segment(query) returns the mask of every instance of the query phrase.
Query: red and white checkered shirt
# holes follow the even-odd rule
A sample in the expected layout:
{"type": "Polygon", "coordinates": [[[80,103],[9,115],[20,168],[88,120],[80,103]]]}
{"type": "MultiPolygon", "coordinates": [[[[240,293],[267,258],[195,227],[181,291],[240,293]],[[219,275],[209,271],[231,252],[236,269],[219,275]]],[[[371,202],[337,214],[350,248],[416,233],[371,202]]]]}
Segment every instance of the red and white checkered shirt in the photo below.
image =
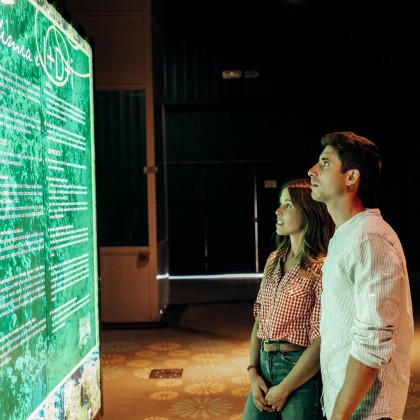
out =
{"type": "MultiPolygon", "coordinates": [[[[282,264],[286,258],[287,249],[281,249],[271,253],[267,260],[268,265],[277,255],[281,255],[277,265],[270,275],[263,275],[258,295],[254,304],[254,316],[259,315],[260,320],[257,335],[261,340],[283,340],[303,346],[307,346],[314,340],[320,337],[320,298],[322,287],[321,278],[316,279],[312,276],[303,276],[297,265],[283,275],[282,264]]],[[[312,271],[321,274],[322,263],[312,265],[312,271]]]]}

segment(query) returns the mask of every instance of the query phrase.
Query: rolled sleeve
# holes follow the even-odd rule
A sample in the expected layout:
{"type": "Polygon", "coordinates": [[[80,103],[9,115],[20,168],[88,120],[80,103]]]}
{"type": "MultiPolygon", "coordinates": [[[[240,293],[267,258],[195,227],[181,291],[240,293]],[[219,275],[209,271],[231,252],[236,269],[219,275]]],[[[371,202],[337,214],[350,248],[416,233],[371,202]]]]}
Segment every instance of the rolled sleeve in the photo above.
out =
{"type": "Polygon", "coordinates": [[[403,280],[400,275],[402,271],[394,248],[386,241],[374,235],[366,235],[366,240],[361,242],[360,251],[360,256],[365,256],[365,262],[358,267],[363,267],[363,271],[357,273],[355,284],[355,306],[356,312],[352,329],[353,339],[350,354],[361,362],[373,368],[379,368],[391,360],[394,349],[394,340],[395,326],[398,322],[400,307],[398,301],[400,294],[400,286],[403,280]]]}
{"type": "Polygon", "coordinates": [[[352,330],[354,339],[352,343],[350,354],[356,359],[362,363],[373,368],[380,368],[381,366],[390,362],[394,348],[394,328],[374,328],[358,321],[356,321],[352,330]]]}

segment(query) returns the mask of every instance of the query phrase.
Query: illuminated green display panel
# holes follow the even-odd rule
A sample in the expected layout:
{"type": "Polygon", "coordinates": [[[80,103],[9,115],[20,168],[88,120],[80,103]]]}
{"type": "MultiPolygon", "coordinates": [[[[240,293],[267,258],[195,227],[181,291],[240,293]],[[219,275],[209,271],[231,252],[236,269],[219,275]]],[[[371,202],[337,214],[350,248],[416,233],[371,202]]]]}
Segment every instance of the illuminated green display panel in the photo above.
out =
{"type": "Polygon", "coordinates": [[[48,3],[42,0],[17,0],[13,5],[0,4],[0,380],[0,419],[53,418],[92,418],[100,410],[97,268],[94,161],[92,49],[88,42],[48,3]]]}

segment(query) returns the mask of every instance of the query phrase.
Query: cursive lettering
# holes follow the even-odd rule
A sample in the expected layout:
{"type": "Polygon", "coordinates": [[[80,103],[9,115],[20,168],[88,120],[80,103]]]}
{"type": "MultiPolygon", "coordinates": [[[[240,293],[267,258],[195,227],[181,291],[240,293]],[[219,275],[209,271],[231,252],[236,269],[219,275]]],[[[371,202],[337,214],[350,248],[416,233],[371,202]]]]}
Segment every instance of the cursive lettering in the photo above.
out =
{"type": "Polygon", "coordinates": [[[15,42],[12,36],[7,34],[3,28],[4,21],[2,18],[0,21],[0,42],[5,46],[9,48],[31,63],[35,61],[35,65],[39,65],[38,60],[38,56],[34,58],[29,48],[22,44],[20,45],[15,42]]]}

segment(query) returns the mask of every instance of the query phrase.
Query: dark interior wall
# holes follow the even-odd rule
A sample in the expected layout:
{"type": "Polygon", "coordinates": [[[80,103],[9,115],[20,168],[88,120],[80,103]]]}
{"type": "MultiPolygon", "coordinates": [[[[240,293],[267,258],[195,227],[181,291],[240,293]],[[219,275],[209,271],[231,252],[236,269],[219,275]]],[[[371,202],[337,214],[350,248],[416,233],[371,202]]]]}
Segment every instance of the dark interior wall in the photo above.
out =
{"type": "Polygon", "coordinates": [[[146,178],[143,173],[142,169],[146,164],[145,102],[145,95],[143,91],[98,91],[95,96],[96,142],[96,158],[98,241],[101,246],[107,247],[124,246],[147,246],[148,239],[147,210],[147,191],[146,178]]]}
{"type": "MultiPolygon", "coordinates": [[[[416,209],[413,202],[419,190],[414,172],[416,155],[411,149],[418,140],[416,132],[418,118],[420,33],[420,6],[414,1],[293,1],[269,0],[264,2],[214,1],[207,3],[182,0],[175,1],[163,0],[167,83],[166,94],[167,149],[169,188],[169,235],[171,246],[171,266],[181,270],[179,260],[188,262],[188,252],[183,246],[179,220],[191,206],[189,199],[203,194],[201,181],[197,181],[198,167],[191,164],[230,164],[231,171],[239,161],[257,165],[261,175],[258,181],[275,178],[280,182],[290,176],[306,176],[307,169],[318,159],[320,137],[329,131],[350,130],[370,138],[381,147],[384,162],[379,201],[383,214],[399,234],[405,250],[410,271],[420,271],[420,254],[414,241],[420,232],[413,224],[416,209]],[[222,80],[222,69],[258,70],[258,79],[222,80]],[[187,185],[190,192],[183,202],[184,192],[187,185]],[[268,174],[264,174],[264,167],[269,167],[268,174]]],[[[240,188],[221,179],[219,189],[226,210],[229,215],[232,208],[240,209],[240,200],[228,202],[229,195],[240,188]]],[[[196,233],[204,229],[199,209],[194,217],[183,219],[184,228],[196,233]]],[[[268,241],[274,228],[264,221],[260,239],[268,241]]],[[[269,218],[277,203],[266,203],[260,213],[269,218]]],[[[231,222],[225,222],[220,214],[220,224],[234,233],[231,222]]],[[[267,191],[260,187],[260,201],[267,191]]],[[[223,265],[219,268],[234,269],[234,265],[223,265]]],[[[261,244],[262,254],[268,246],[261,244]]],[[[276,194],[268,194],[276,201],[276,194]]]]}
{"type": "MultiPolygon", "coordinates": [[[[165,103],[165,113],[157,110],[167,141],[157,135],[157,164],[167,161],[170,258],[171,274],[255,270],[255,210],[253,201],[256,187],[258,202],[258,260],[260,269],[271,247],[278,188],[265,188],[265,181],[276,181],[278,186],[288,177],[302,176],[318,157],[320,136],[332,130],[352,130],[377,142],[382,149],[384,163],[379,204],[385,217],[399,234],[406,252],[410,271],[420,271],[420,250],[415,242],[420,232],[414,224],[416,208],[413,203],[419,190],[415,173],[417,154],[411,150],[418,140],[416,132],[419,110],[420,5],[415,0],[267,0],[263,1],[233,0],[154,0],[152,4],[162,6],[163,15],[156,14],[155,19],[163,29],[164,63],[160,62],[160,42],[154,42],[154,83],[160,95],[164,84],[159,68],[164,65],[166,80],[165,97],[156,96],[155,104],[165,103]],[[226,69],[258,72],[259,77],[223,80],[220,72],[226,69]]],[[[133,114],[133,101],[120,98],[120,92],[97,98],[96,109],[112,117],[97,118],[98,138],[98,203],[99,235],[102,245],[141,245],[146,243],[147,233],[144,216],[147,197],[142,167],[146,164],[135,159],[145,147],[144,121],[138,112],[144,112],[144,103],[133,114]],[[122,145],[122,154],[113,155],[112,141],[122,145]],[[121,182],[116,182],[113,173],[122,173],[121,182]],[[134,138],[141,140],[133,145],[134,138]]],[[[164,210],[165,197],[158,195],[158,238],[164,237],[167,231],[164,210]]],[[[157,189],[162,193],[165,187],[160,184],[157,189]]]]}
{"type": "Polygon", "coordinates": [[[296,114],[280,117],[277,111],[245,110],[235,110],[190,112],[184,111],[167,115],[168,154],[171,158],[168,163],[169,221],[171,254],[171,274],[213,274],[261,271],[269,250],[273,248],[272,235],[275,230],[274,212],[277,206],[278,187],[289,177],[306,176],[308,165],[299,156],[299,149],[306,155],[312,155],[299,140],[303,137],[297,135],[305,126],[296,114]],[[275,181],[277,188],[265,188],[265,181],[275,181]],[[286,133],[283,126],[293,124],[294,132],[286,133]]]}

